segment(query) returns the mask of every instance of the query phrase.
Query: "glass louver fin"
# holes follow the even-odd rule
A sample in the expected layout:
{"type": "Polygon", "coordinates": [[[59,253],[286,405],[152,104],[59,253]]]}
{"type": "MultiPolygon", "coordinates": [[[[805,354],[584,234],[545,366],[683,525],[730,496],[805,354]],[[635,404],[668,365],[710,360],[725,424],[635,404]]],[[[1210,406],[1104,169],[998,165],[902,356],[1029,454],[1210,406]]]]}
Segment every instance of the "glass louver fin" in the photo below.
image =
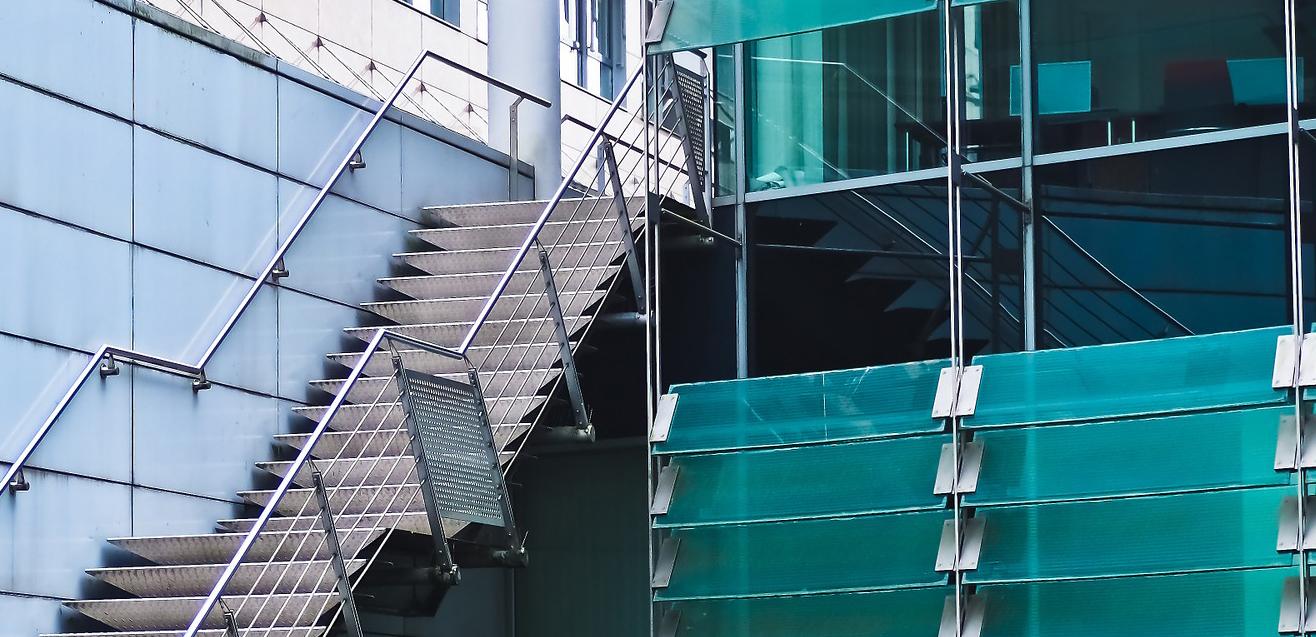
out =
{"type": "Polygon", "coordinates": [[[890,589],[944,584],[945,576],[934,571],[941,528],[947,516],[944,510],[891,515],[683,529],[675,530],[671,536],[680,540],[670,584],[655,595],[657,601],[704,598],[741,597],[890,589]]]}
{"type": "Polygon", "coordinates": [[[985,604],[982,637],[1058,636],[1071,637],[1164,637],[1170,635],[1190,635],[1194,637],[1275,637],[1279,622],[1281,601],[1285,578],[1298,576],[1297,568],[1264,569],[1116,579],[982,586],[977,592],[985,604]]]}
{"type": "Polygon", "coordinates": [[[828,2],[803,2],[793,3],[740,0],[680,0],[675,3],[662,40],[649,48],[649,53],[679,51],[774,37],[930,10],[936,7],[936,0],[832,0],[828,2]]]}
{"type": "Polygon", "coordinates": [[[965,496],[965,502],[977,506],[1235,487],[1290,484],[1290,474],[1272,470],[1281,416],[1292,415],[1293,407],[1267,407],[1167,417],[978,432],[974,439],[984,447],[983,461],[976,492],[965,496]]]}
{"type": "Polygon", "coordinates": [[[745,599],[705,600],[678,602],[672,606],[681,614],[676,635],[688,637],[849,637],[937,637],[946,596],[953,593],[945,587],[891,591],[745,599]]]}
{"type": "Polygon", "coordinates": [[[679,470],[668,514],[656,518],[657,527],[692,526],[706,524],[783,520],[935,508],[941,508],[945,499],[932,495],[941,445],[950,441],[949,435],[934,435],[908,438],[716,454],[676,456],[671,464],[679,470]]]}
{"type": "Polygon", "coordinates": [[[966,574],[968,582],[991,582],[1147,574],[1290,565],[1293,557],[1276,552],[1281,502],[1294,491],[1287,486],[1179,495],[982,509],[976,515],[985,521],[981,557],[977,569],[966,574]]]}
{"type": "Polygon", "coordinates": [[[943,424],[929,416],[940,370],[948,365],[947,360],[828,372],[673,386],[671,392],[679,395],[667,442],[655,444],[656,454],[702,452],[872,438],[941,430],[943,424]]]}
{"type": "Polygon", "coordinates": [[[985,367],[975,415],[966,419],[967,427],[986,427],[1089,420],[1250,405],[1279,403],[1287,392],[1270,388],[1277,336],[1291,333],[1289,326],[1211,335],[1044,351],[975,357],[973,362],[985,367]]]}

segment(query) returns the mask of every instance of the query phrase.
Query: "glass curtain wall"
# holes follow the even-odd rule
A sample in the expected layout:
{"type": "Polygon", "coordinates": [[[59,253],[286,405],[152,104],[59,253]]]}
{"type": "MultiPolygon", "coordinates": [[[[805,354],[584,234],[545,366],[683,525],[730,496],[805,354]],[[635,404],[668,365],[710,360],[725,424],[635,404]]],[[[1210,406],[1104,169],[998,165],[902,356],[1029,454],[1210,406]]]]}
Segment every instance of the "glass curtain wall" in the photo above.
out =
{"type": "MultiPolygon", "coordinates": [[[[955,2],[961,111],[959,157],[973,175],[961,181],[968,355],[1143,340],[1286,324],[1293,315],[1290,286],[1284,3],[1280,1],[1167,0],[1161,3],[1031,0],[1027,17],[1014,1],[955,2]],[[1031,39],[1020,42],[1021,25],[1029,26],[1031,39]]],[[[737,170],[745,177],[749,237],[760,267],[789,273],[786,277],[751,275],[749,341],[761,349],[771,337],[800,337],[822,320],[787,322],[780,312],[757,312],[813,285],[801,272],[820,265],[801,245],[898,252],[911,247],[895,235],[876,242],[851,226],[866,214],[856,194],[882,206],[884,223],[907,235],[932,234],[945,241],[946,98],[943,13],[929,11],[745,44],[743,68],[736,68],[731,45],[717,49],[719,195],[734,195],[737,170]],[[826,235],[785,232],[793,249],[781,248],[783,215],[839,217],[820,202],[845,212],[826,235]],[[939,229],[919,231],[919,222],[930,214],[943,214],[939,229]],[[743,103],[735,103],[736,72],[744,79],[743,103]],[[735,166],[736,144],[743,144],[745,166],[735,166]]],[[[1316,41],[1316,0],[1297,1],[1296,96],[1302,116],[1314,114],[1306,91],[1307,53],[1316,41]]],[[[889,351],[871,352],[870,364],[941,350],[926,342],[916,346],[900,337],[889,351]]],[[[852,306],[862,313],[886,313],[886,304],[874,297],[852,306]]],[[[849,353],[834,362],[815,361],[813,368],[826,369],[859,362],[849,353]]],[[[1316,161],[1311,134],[1302,132],[1303,156],[1316,161]]],[[[1316,252],[1305,238],[1300,244],[1309,271],[1316,252]]],[[[945,255],[945,243],[916,248],[945,255]]],[[[1302,184],[1305,193],[1316,187],[1316,172],[1302,184]]],[[[770,364],[751,372],[788,371],[770,364]]],[[[1308,304],[1316,289],[1305,276],[1308,304]]]]}

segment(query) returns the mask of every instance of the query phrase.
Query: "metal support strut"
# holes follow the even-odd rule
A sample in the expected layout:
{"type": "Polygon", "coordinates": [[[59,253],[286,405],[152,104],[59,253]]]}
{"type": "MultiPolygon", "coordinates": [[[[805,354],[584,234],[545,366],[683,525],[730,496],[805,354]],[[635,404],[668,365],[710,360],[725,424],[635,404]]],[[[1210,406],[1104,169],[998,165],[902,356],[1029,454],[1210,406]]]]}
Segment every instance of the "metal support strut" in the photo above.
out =
{"type": "Polygon", "coordinates": [[[554,324],[556,336],[558,341],[563,368],[563,372],[576,425],[574,437],[592,442],[595,437],[594,429],[591,424],[585,406],[570,341],[570,337],[563,313],[550,262],[549,254],[542,244],[537,244],[542,274],[549,304],[549,312],[554,324]]]}
{"type": "Polygon", "coordinates": [[[337,588],[342,605],[344,619],[352,637],[362,637],[363,634],[346,565],[327,493],[324,487],[322,474],[312,461],[311,466],[313,483],[319,505],[322,529],[326,536],[326,544],[331,556],[331,563],[335,571],[337,588]]]}
{"type": "Polygon", "coordinates": [[[637,253],[632,221],[627,206],[614,149],[610,139],[604,136],[601,143],[616,206],[621,238],[626,254],[626,261],[638,310],[642,314],[646,312],[646,294],[643,276],[637,253]]]}

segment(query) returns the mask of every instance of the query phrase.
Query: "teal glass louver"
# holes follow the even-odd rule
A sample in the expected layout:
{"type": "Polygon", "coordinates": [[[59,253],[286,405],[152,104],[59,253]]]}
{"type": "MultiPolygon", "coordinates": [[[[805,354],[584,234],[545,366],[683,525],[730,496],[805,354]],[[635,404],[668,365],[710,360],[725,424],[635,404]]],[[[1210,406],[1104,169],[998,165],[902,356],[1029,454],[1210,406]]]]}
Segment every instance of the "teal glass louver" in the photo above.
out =
{"type": "Polygon", "coordinates": [[[679,471],[669,511],[655,520],[658,527],[667,527],[808,518],[942,508],[945,498],[932,495],[940,447],[951,440],[948,434],[907,438],[728,453],[676,456],[671,463],[679,471]]]}
{"type": "Polygon", "coordinates": [[[769,598],[690,601],[677,603],[672,606],[681,615],[677,634],[686,637],[887,637],[935,637],[949,589],[941,588],[769,598]]]}
{"type": "Polygon", "coordinates": [[[1281,406],[1152,418],[977,432],[975,439],[985,450],[977,491],[966,496],[964,502],[977,506],[1237,487],[1290,484],[1291,474],[1272,470],[1281,416],[1292,415],[1293,407],[1281,406]]]}
{"type": "Polygon", "coordinates": [[[1207,637],[1276,637],[1284,580],[1299,575],[1296,568],[1269,569],[1116,579],[981,586],[976,593],[984,600],[984,622],[981,637],[1116,637],[1153,637],[1180,636],[1207,637]]]}
{"type": "Polygon", "coordinates": [[[984,367],[976,413],[964,422],[972,428],[1067,422],[1170,413],[1248,405],[1278,404],[1284,400],[1287,392],[1270,388],[1277,337],[1291,333],[1291,328],[1280,327],[1185,338],[975,357],[973,362],[984,367]]]}
{"type": "Polygon", "coordinates": [[[671,535],[680,541],[669,586],[657,591],[656,601],[709,598],[762,596],[891,589],[937,585],[945,582],[945,576],[934,571],[938,545],[946,511],[933,511],[879,516],[677,529],[671,535]]]}
{"type": "Polygon", "coordinates": [[[1290,565],[1294,557],[1276,552],[1281,501],[1295,492],[1287,486],[1179,495],[996,508],[979,511],[977,517],[986,521],[979,568],[966,574],[966,581],[975,583],[1147,574],[1290,565]]]}
{"type": "Polygon", "coordinates": [[[943,424],[929,417],[940,370],[948,365],[947,360],[831,372],[674,386],[670,391],[679,396],[667,441],[654,446],[659,455],[831,442],[939,431],[943,424]]]}

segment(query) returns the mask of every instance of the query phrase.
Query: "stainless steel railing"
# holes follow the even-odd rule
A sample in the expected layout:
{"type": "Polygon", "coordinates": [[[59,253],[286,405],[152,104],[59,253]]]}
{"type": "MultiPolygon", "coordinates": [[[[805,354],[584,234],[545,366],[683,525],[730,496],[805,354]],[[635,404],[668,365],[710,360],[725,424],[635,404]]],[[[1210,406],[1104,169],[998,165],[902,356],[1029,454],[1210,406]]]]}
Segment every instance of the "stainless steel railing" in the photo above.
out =
{"type": "MultiPolygon", "coordinates": [[[[313,535],[303,533],[293,549],[280,553],[310,506],[310,497],[306,497],[281,531],[274,531],[277,543],[268,560],[246,564],[252,549],[262,538],[285,499],[307,467],[313,467],[316,448],[364,375],[371,358],[388,347],[397,355],[399,345],[463,362],[472,369],[501,370],[516,347],[505,347],[501,359],[495,360],[493,349],[521,343],[528,321],[522,322],[515,332],[509,332],[510,321],[493,337],[481,362],[475,364],[469,355],[498,303],[511,300],[504,296],[523,263],[532,250],[540,251],[541,258],[549,258],[549,250],[566,246],[586,246],[553,267],[543,268],[551,277],[554,270],[565,275],[560,279],[564,289],[574,289],[572,278],[583,270],[582,264],[591,263],[591,249],[595,257],[614,241],[604,235],[618,225],[632,222],[637,215],[626,209],[613,220],[611,206],[622,206],[637,193],[635,187],[627,187],[636,170],[649,165],[643,152],[632,161],[601,161],[591,178],[584,182],[603,185],[594,194],[579,198],[566,198],[595,149],[610,150],[613,140],[628,140],[632,134],[641,137],[657,130],[658,151],[671,150],[671,144],[680,143],[654,123],[662,122],[666,109],[660,101],[655,113],[645,118],[643,109],[637,109],[622,121],[616,119],[623,103],[642,78],[642,70],[632,76],[564,180],[530,229],[478,315],[459,344],[452,348],[442,347],[383,328],[375,329],[368,343],[296,457],[286,469],[281,480],[198,610],[184,637],[194,637],[199,629],[218,626],[223,619],[219,601],[226,595],[241,597],[236,609],[228,608],[234,618],[233,628],[244,633],[274,627],[303,627],[326,611],[332,602],[331,597],[315,597],[313,588],[294,612],[288,610],[293,598],[278,599],[257,591],[301,591],[303,578],[313,569],[301,569],[297,581],[289,585],[282,580],[293,570],[285,564],[273,583],[265,580],[272,564],[289,561],[282,558],[316,554],[328,541],[328,537],[314,541],[309,551],[304,547],[313,535]],[[565,201],[573,203],[561,231],[553,242],[541,241],[542,231],[562,208],[565,201]],[[261,569],[246,591],[232,589],[234,578],[244,566],[261,569]],[[575,225],[576,232],[570,237],[566,230],[576,221],[587,221],[575,225]],[[604,205],[602,218],[593,216],[604,205]],[[613,222],[589,223],[599,219],[613,222]]],[[[359,541],[379,541],[373,553],[355,573],[354,589],[359,584],[385,543],[378,538],[394,533],[415,501],[419,486],[408,481],[413,463],[407,461],[406,452],[391,457],[386,450],[372,451],[376,435],[402,435],[397,430],[387,433],[385,422],[381,422],[357,448],[356,461],[368,459],[369,466],[363,471],[354,463],[332,488],[336,493],[345,491],[354,494],[329,514],[353,518],[344,536],[349,539],[364,527],[364,537],[359,541]],[[353,498],[372,474],[377,479],[370,501],[355,513],[347,513],[353,498]],[[387,497],[387,503],[376,512],[371,508],[379,497],[387,497]],[[362,476],[356,484],[347,484],[353,472],[362,476]],[[387,461],[381,483],[376,470],[387,461]]],[[[516,304],[509,316],[539,317],[540,303],[549,301],[548,292],[530,295],[539,274],[537,270],[529,282],[518,282],[516,304]],[[532,295],[535,302],[523,313],[523,305],[532,295]]],[[[670,196],[673,189],[680,185],[677,164],[662,166],[651,176],[654,184],[659,184],[658,198],[670,196]]],[[[357,426],[346,430],[358,432],[387,399],[390,411],[396,406],[386,394],[395,376],[382,385],[366,408],[357,426]]],[[[538,391],[542,384],[531,386],[529,375],[514,387],[510,380],[499,392],[485,396],[486,401],[538,391]]],[[[345,442],[336,453],[321,455],[321,461],[328,463],[344,460],[348,446],[345,442]]],[[[514,425],[508,436],[495,440],[501,453],[513,441],[520,428],[514,425]]],[[[531,356],[531,347],[521,348],[521,361],[531,356]]],[[[304,520],[299,526],[311,531],[315,524],[304,520]]],[[[331,625],[344,610],[341,604],[330,621],[331,625]]],[[[614,277],[608,285],[609,291],[621,277],[614,277]]],[[[518,445],[507,466],[522,449],[518,445]]],[[[530,436],[521,432],[522,445],[530,436]]],[[[645,100],[657,94],[656,86],[653,94],[645,94],[645,100]]],[[[509,369],[522,369],[519,361],[509,369]]],[[[640,191],[647,195],[649,191],[641,185],[640,191]]]]}
{"type": "MultiPolygon", "coordinates": [[[[524,99],[546,108],[552,105],[548,101],[484,74],[471,70],[436,53],[427,51],[420,54],[344,155],[308,207],[295,224],[209,344],[195,363],[187,363],[133,350],[106,345],[99,348],[6,472],[0,484],[0,494],[11,488],[24,491],[27,483],[22,478],[22,469],[92,374],[99,370],[102,377],[112,375],[117,361],[131,362],[193,379],[194,390],[210,387],[204,370],[262,288],[267,284],[289,275],[284,263],[287,253],[343,175],[355,165],[354,159],[390,109],[425,62],[434,60],[465,71],[486,82],[519,98],[513,109],[524,99]]],[[[510,166],[514,181],[519,161],[512,156],[510,166]]],[[[518,133],[514,127],[510,132],[514,136],[518,133]]]]}

